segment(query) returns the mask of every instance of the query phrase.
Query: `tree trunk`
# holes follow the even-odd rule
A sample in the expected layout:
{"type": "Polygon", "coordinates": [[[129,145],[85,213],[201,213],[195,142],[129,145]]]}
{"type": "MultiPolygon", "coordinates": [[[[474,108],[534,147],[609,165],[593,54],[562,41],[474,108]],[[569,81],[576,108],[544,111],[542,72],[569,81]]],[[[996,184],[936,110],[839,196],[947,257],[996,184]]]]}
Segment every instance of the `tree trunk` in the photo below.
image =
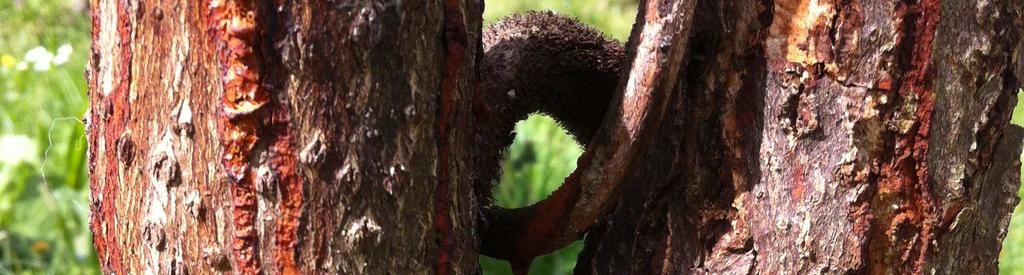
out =
{"type": "Polygon", "coordinates": [[[680,273],[743,274],[868,273],[875,274],[995,274],[1002,239],[1017,199],[1022,130],[1008,123],[1024,71],[1022,39],[1024,5],[1019,1],[777,1],[752,0],[746,1],[700,1],[696,15],[690,62],[673,97],[652,149],[627,183],[621,202],[589,235],[575,271],[584,274],[676,274],[680,273]]]}
{"type": "Polygon", "coordinates": [[[477,162],[487,141],[477,141],[480,100],[481,35],[482,0],[318,1],[306,2],[225,0],[183,1],[91,0],[94,45],[88,76],[91,103],[87,118],[94,241],[104,274],[280,273],[343,274],[476,273],[480,247],[492,247],[518,265],[588,233],[585,248],[576,267],[577,273],[636,274],[721,273],[994,273],[1003,236],[1017,198],[1022,129],[1008,124],[1024,69],[1024,5],[1019,1],[830,1],[824,0],[642,1],[619,85],[605,120],[564,188],[534,208],[512,210],[516,219],[500,231],[477,223],[491,214],[474,191],[481,173],[477,162]]]}
{"type": "Polygon", "coordinates": [[[94,239],[104,273],[126,274],[240,273],[330,273],[349,274],[468,273],[477,271],[476,208],[468,179],[456,177],[464,168],[456,160],[465,159],[467,139],[470,130],[451,125],[469,125],[469,101],[479,41],[482,5],[473,1],[306,2],[240,1],[133,1],[101,0],[92,1],[94,52],[89,72],[91,107],[88,115],[94,239]]]}

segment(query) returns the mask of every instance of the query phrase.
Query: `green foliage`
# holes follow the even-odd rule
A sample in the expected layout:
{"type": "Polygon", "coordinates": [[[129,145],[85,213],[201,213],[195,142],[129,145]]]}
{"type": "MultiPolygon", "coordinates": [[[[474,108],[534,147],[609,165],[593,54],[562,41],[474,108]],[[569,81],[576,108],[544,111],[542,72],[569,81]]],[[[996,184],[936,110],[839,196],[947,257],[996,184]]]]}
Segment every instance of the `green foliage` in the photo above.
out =
{"type": "MultiPolygon", "coordinates": [[[[552,119],[546,116],[532,115],[526,120],[519,122],[515,128],[516,136],[513,143],[505,154],[501,183],[494,193],[498,205],[507,208],[523,207],[538,202],[560,186],[563,181],[576,167],[576,160],[582,153],[582,148],[552,119]]],[[[535,259],[531,265],[531,274],[571,274],[576,261],[576,257],[582,249],[582,242],[578,241],[568,247],[551,254],[535,259]]],[[[486,274],[512,274],[508,263],[482,256],[481,265],[486,274]]]]}
{"type": "Polygon", "coordinates": [[[505,1],[487,1],[485,9],[484,16],[486,22],[493,22],[508,15],[533,10],[550,10],[561,14],[570,15],[620,41],[625,41],[628,37],[636,16],[636,0],[607,0],[603,1],[583,0],[507,0],[505,1]]]}
{"type": "Polygon", "coordinates": [[[88,198],[85,165],[85,143],[83,126],[79,119],[86,108],[84,71],[89,47],[89,23],[83,2],[25,0],[0,2],[0,50],[0,274],[36,274],[43,273],[98,274],[96,260],[88,228],[88,198]]]}

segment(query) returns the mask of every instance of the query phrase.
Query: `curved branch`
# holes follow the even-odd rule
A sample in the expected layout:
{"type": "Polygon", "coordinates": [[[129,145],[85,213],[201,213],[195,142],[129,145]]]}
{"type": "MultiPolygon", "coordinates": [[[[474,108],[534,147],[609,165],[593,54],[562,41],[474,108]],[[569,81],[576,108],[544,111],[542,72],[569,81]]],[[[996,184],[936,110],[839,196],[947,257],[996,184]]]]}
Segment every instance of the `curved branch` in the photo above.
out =
{"type": "Polygon", "coordinates": [[[548,12],[528,12],[507,17],[488,27],[483,36],[484,57],[480,66],[482,83],[474,107],[476,122],[476,149],[474,188],[483,205],[491,205],[492,179],[497,178],[502,160],[501,151],[512,143],[514,125],[532,113],[539,112],[550,115],[560,122],[578,140],[586,145],[598,130],[614,96],[625,58],[625,51],[619,42],[605,38],[600,32],[573,19],[548,12]]]}
{"type": "Polygon", "coordinates": [[[599,129],[593,136],[584,154],[578,161],[578,168],[568,177],[563,185],[543,201],[528,207],[516,209],[491,209],[486,213],[489,224],[483,234],[482,254],[511,261],[515,273],[524,273],[533,258],[551,252],[580,238],[614,203],[622,182],[635,165],[659,124],[686,53],[695,0],[677,0],[673,1],[643,1],[630,41],[630,64],[628,72],[619,84],[613,103],[599,129]]]}

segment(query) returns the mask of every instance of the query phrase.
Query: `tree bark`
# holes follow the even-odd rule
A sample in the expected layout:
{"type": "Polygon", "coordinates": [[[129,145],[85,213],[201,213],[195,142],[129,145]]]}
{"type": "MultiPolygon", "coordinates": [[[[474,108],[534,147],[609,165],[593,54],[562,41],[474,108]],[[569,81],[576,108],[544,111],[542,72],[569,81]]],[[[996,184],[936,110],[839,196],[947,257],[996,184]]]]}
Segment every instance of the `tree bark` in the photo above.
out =
{"type": "Polygon", "coordinates": [[[1013,1],[922,0],[918,1],[741,0],[737,1],[643,1],[620,80],[609,109],[601,128],[580,130],[594,135],[576,173],[549,200],[492,223],[512,225],[499,231],[477,223],[490,215],[475,191],[482,172],[475,161],[502,148],[481,148],[479,136],[481,88],[481,15],[484,4],[479,0],[329,1],[302,2],[225,0],[173,1],[91,0],[94,42],[88,76],[91,104],[87,118],[94,241],[103,273],[209,274],[213,273],[476,274],[481,246],[520,264],[587,234],[586,244],[575,271],[582,274],[969,273],[993,273],[1019,186],[1019,158],[1024,130],[1008,124],[1024,70],[1024,3],[1013,1]]]}
{"type": "Polygon", "coordinates": [[[477,271],[476,207],[468,179],[457,177],[466,170],[458,160],[466,159],[469,129],[452,125],[470,125],[469,100],[479,42],[482,4],[474,1],[294,2],[252,1],[138,1],[92,0],[94,48],[89,74],[91,106],[89,114],[92,228],[103,272],[120,274],[245,273],[333,273],[348,274],[469,273],[477,271]]]}
{"type": "Polygon", "coordinates": [[[576,269],[577,273],[623,274],[628,273],[787,274],[796,273],[947,274],[996,273],[999,250],[1017,197],[1022,130],[1008,124],[1022,76],[1022,4],[1018,1],[749,1],[701,1],[697,10],[691,53],[693,58],[673,96],[666,117],[642,166],[627,182],[623,198],[604,222],[591,230],[576,269]]]}

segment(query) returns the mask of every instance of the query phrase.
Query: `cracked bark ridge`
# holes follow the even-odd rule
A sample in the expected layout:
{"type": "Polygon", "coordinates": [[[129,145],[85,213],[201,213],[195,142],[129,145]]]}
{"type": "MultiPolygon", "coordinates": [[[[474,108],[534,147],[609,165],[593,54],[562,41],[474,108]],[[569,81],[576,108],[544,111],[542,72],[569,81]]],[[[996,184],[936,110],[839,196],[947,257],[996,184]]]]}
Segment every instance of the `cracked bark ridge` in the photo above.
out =
{"type": "MultiPolygon", "coordinates": [[[[441,89],[438,98],[440,110],[438,114],[437,131],[438,163],[437,170],[438,178],[434,220],[438,235],[438,245],[439,249],[436,260],[435,273],[443,275],[448,275],[451,269],[450,264],[453,244],[452,231],[451,201],[452,171],[459,171],[453,166],[451,145],[453,138],[456,102],[454,98],[462,87],[458,86],[459,79],[463,79],[462,72],[466,71],[466,66],[474,64],[468,61],[471,41],[462,7],[462,2],[458,0],[446,0],[443,5],[444,29],[445,64],[441,89]]],[[[476,40],[471,42],[480,42],[476,40]]]]}
{"type": "Polygon", "coordinates": [[[890,136],[880,146],[887,149],[887,155],[879,155],[885,161],[878,165],[876,187],[872,205],[873,217],[867,250],[871,251],[867,268],[870,272],[925,273],[926,261],[934,252],[935,229],[938,225],[939,217],[934,196],[928,185],[929,170],[925,160],[929,147],[928,140],[935,94],[931,80],[934,72],[931,57],[936,26],[939,19],[939,1],[922,1],[918,3],[898,3],[893,19],[900,23],[894,31],[894,46],[896,54],[887,58],[895,63],[891,65],[892,75],[883,76],[884,80],[894,82],[895,93],[891,98],[896,105],[902,105],[895,115],[899,125],[895,132],[883,133],[890,136]],[[892,261],[893,253],[900,255],[899,261],[892,261]]]}
{"type": "Polygon", "coordinates": [[[257,177],[255,170],[250,163],[257,153],[256,146],[261,142],[259,132],[265,118],[263,110],[270,100],[270,96],[261,81],[261,60],[258,55],[258,42],[260,32],[257,15],[258,4],[252,1],[236,0],[227,1],[210,1],[209,7],[210,28],[220,47],[220,56],[223,86],[222,111],[218,126],[224,149],[222,153],[222,164],[231,182],[233,231],[232,238],[233,264],[240,274],[253,274],[262,273],[258,255],[259,234],[256,227],[258,212],[256,183],[257,177]]]}
{"type": "Polygon", "coordinates": [[[638,22],[634,28],[627,58],[629,62],[617,86],[617,93],[613,98],[611,107],[580,160],[578,167],[559,189],[546,199],[529,207],[507,210],[497,209],[488,213],[487,221],[494,223],[483,233],[482,250],[484,254],[508,260],[517,274],[524,274],[529,267],[529,263],[534,257],[549,253],[581,237],[614,203],[619,185],[635,164],[635,157],[643,152],[662,116],[668,92],[672,90],[686,54],[690,27],[695,1],[644,1],[638,14],[638,22]]]}

